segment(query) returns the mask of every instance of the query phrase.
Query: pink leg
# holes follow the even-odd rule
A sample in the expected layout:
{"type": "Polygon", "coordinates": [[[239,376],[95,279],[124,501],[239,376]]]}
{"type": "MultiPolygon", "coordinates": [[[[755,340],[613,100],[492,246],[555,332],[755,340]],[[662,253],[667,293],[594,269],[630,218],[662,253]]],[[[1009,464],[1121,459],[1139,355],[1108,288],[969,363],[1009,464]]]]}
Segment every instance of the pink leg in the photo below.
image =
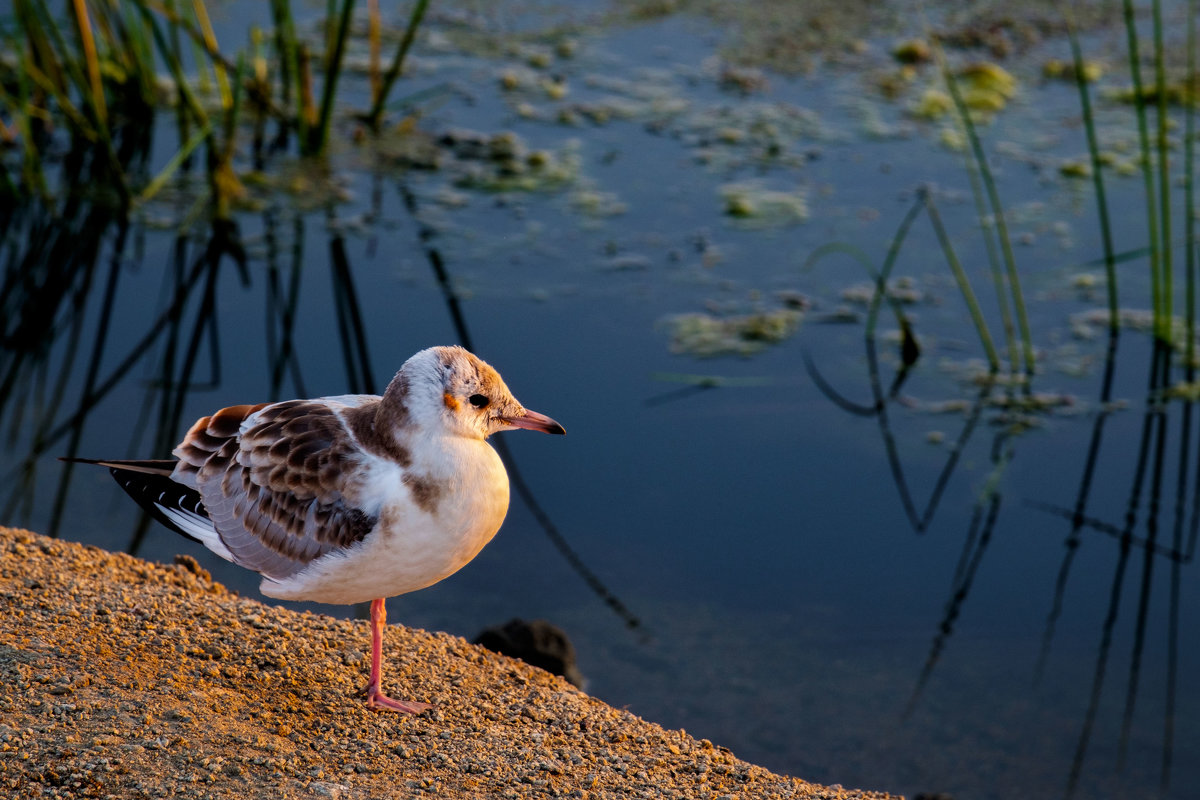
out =
{"type": "Polygon", "coordinates": [[[371,664],[367,703],[370,708],[394,710],[409,713],[419,713],[434,706],[426,703],[395,700],[382,693],[381,685],[382,647],[386,618],[385,600],[381,598],[372,601],[370,606],[372,631],[371,664]]]}

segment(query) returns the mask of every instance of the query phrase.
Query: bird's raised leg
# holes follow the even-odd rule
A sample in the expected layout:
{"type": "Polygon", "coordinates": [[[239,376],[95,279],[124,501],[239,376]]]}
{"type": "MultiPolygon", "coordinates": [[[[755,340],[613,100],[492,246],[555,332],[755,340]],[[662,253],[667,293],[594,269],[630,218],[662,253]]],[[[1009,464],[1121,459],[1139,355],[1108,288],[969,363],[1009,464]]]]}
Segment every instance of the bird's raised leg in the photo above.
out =
{"type": "Polygon", "coordinates": [[[384,694],[381,689],[382,650],[383,638],[386,621],[386,611],[384,598],[372,600],[370,608],[372,631],[371,664],[369,682],[367,692],[367,703],[370,708],[392,710],[408,713],[419,713],[427,709],[434,708],[431,704],[393,699],[384,694]]]}

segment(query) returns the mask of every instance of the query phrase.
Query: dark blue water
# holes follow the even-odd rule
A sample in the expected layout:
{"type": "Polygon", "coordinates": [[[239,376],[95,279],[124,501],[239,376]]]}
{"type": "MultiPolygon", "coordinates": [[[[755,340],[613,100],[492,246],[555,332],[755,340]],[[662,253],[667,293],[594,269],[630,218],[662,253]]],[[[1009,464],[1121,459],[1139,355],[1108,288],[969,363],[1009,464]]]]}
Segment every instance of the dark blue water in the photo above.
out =
{"type": "MultiPolygon", "coordinates": [[[[852,257],[834,254],[805,272],[800,266],[818,246],[848,241],[878,267],[920,184],[932,191],[997,337],[1001,329],[963,157],[939,144],[938,125],[915,121],[870,93],[871,52],[858,64],[797,79],[771,74],[768,88],[745,95],[721,88],[714,56],[724,37],[700,19],[671,18],[576,35],[577,52],[546,69],[567,79],[567,97],[498,88],[505,69],[524,75],[525,55],[486,58],[457,49],[444,19],[420,50],[406,89],[448,88],[425,108],[421,129],[514,130],[529,146],[578,163],[568,184],[499,194],[456,184],[470,163],[412,172],[385,160],[373,173],[347,144],[334,156],[347,200],[325,204],[325,185],[263,195],[263,209],[236,216],[248,255],[246,283],[227,259],[215,278],[216,337],[200,335],[172,443],[195,418],[227,404],[357,391],[338,328],[330,246],[340,240],[351,268],[370,376],[378,388],[418,348],[460,340],[446,298],[456,298],[475,350],[499,369],[521,402],[564,423],[567,438],[506,434],[519,469],[544,510],[589,567],[642,622],[646,636],[626,630],[556,550],[527,507],[516,499],[500,536],[460,573],[427,591],[390,601],[392,620],[468,636],[511,617],[548,618],[570,633],[594,696],[731,748],[740,757],[810,780],[902,792],[943,791],[958,797],[1063,797],[1074,779],[1077,797],[1160,797],[1186,797],[1200,775],[1195,623],[1200,601],[1192,555],[1173,560],[1180,448],[1187,460],[1179,546],[1186,551],[1194,515],[1195,441],[1181,443],[1182,402],[1165,407],[1163,450],[1136,476],[1146,422],[1150,342],[1132,330],[1120,336],[1112,395],[1126,405],[1101,414],[1105,338],[1076,339],[1069,316],[1104,306],[1076,280],[1100,254],[1090,193],[1057,175],[1057,160],[1084,152],[1071,88],[1025,81],[1020,98],[983,131],[1006,200],[1040,360],[1034,390],[1070,396],[1071,406],[1033,414],[1019,433],[992,408],[981,411],[920,531],[911,521],[887,453],[889,436],[919,520],[971,412],[963,364],[983,354],[927,218],[918,218],[894,268],[922,294],[909,311],[924,353],[885,420],[841,410],[805,371],[805,350],[837,392],[862,405],[872,402],[861,306],[841,294],[870,276],[852,257]],[[670,351],[670,316],[701,311],[724,315],[781,308],[780,290],[803,293],[814,304],[796,335],[751,357],[700,358],[670,351]],[[721,187],[744,181],[806,199],[806,222],[725,216],[721,187]],[[275,385],[271,364],[283,335],[272,297],[272,270],[280,286],[299,280],[293,360],[275,385]],[[630,117],[563,126],[557,112],[617,97],[630,117]],[[1037,503],[1073,509],[1100,426],[1083,529],[1037,503]],[[586,214],[581,191],[611,193],[624,213],[586,214]],[[723,388],[688,391],[679,373],[731,378],[723,388]],[[859,313],[858,324],[821,323],[841,305],[859,313]],[[443,258],[450,289],[438,283],[426,247],[443,258]],[[755,135],[781,141],[783,152],[762,157],[755,135]],[[965,399],[966,411],[934,413],[936,403],[965,399]],[[742,125],[752,141],[725,142],[742,125]],[[1118,536],[1131,507],[1128,547],[1118,536]]],[[[106,378],[147,333],[174,292],[174,234],[148,222],[183,218],[190,199],[146,208],[119,254],[115,227],[106,228],[83,313],[57,312],[61,332],[14,385],[4,409],[0,470],[14,494],[3,521],[119,550],[130,545],[139,518],[103,470],[76,470],[55,520],[67,435],[53,441],[18,483],[37,436],[68,419],[80,404],[114,255],[117,281],[97,375],[106,378]],[[68,357],[71,319],[83,334],[60,393],[54,383],[68,357]]],[[[85,456],[165,456],[153,443],[169,340],[165,331],[86,416],[75,452],[85,456]]],[[[257,580],[186,541],[152,527],[138,553],[159,561],[187,551],[227,585],[254,596],[257,580]]],[[[1131,250],[1145,241],[1138,179],[1113,180],[1118,247],[1131,250]]],[[[177,379],[202,305],[195,291],[183,310],[171,375],[177,379]]],[[[1145,262],[1122,266],[1122,305],[1146,308],[1145,262]]],[[[895,320],[884,310],[878,344],[884,390],[896,371],[895,320]]],[[[182,244],[190,263],[207,241],[203,227],[182,244]]],[[[312,172],[305,165],[277,164],[276,174],[312,172]]],[[[19,226],[4,247],[25,248],[19,226]]]]}

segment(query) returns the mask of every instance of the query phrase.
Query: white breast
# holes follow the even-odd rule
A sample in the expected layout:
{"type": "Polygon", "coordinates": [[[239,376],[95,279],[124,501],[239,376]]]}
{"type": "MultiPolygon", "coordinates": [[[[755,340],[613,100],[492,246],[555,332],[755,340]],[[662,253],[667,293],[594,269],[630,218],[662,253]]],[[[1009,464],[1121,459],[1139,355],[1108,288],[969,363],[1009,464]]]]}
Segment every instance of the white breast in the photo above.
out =
{"type": "Polygon", "coordinates": [[[326,554],[295,575],[281,581],[263,579],[261,592],[275,598],[349,604],[398,595],[430,586],[457,571],[475,557],[499,529],[507,512],[510,485],[501,460],[491,446],[483,441],[456,437],[439,442],[439,464],[415,462],[407,471],[393,462],[381,461],[368,465],[369,480],[363,495],[379,498],[377,507],[362,510],[378,515],[379,523],[360,543],[326,554]],[[417,476],[436,482],[440,490],[430,509],[420,507],[405,479],[417,476]]]}

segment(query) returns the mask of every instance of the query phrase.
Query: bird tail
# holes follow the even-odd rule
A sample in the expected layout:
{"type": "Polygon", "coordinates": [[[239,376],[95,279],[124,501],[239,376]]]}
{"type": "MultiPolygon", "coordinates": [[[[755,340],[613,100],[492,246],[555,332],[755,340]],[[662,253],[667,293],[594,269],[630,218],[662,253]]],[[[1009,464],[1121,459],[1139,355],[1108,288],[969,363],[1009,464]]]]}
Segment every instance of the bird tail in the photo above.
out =
{"type": "Polygon", "coordinates": [[[109,467],[113,470],[168,476],[173,472],[176,462],[170,459],[158,460],[107,460],[70,457],[59,457],[59,461],[70,463],[79,463],[109,467]]]}
{"type": "Polygon", "coordinates": [[[107,467],[122,489],[157,521],[179,534],[210,547],[208,540],[215,538],[216,534],[198,491],[173,480],[171,476],[177,462],[173,460],[111,460],[62,457],[58,460],[70,463],[81,463],[107,467]]]}

